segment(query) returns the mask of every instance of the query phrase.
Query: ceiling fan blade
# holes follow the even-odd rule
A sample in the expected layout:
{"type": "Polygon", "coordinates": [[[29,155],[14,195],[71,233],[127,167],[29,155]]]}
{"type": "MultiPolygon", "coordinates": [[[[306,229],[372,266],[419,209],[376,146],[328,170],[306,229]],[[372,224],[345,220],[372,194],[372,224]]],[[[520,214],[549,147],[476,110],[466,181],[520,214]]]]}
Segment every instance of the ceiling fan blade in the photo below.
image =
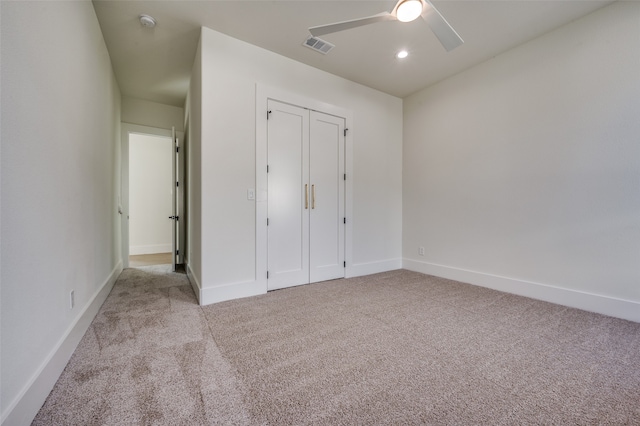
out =
{"type": "Polygon", "coordinates": [[[366,25],[384,21],[396,20],[397,18],[393,15],[387,12],[384,12],[379,14],[368,17],[351,20],[330,24],[313,27],[309,28],[310,33],[315,37],[337,32],[366,25]]]}
{"type": "Polygon", "coordinates": [[[422,16],[443,46],[448,52],[465,43],[453,28],[437,10],[429,0],[424,0],[426,4],[423,10],[422,16]]]}

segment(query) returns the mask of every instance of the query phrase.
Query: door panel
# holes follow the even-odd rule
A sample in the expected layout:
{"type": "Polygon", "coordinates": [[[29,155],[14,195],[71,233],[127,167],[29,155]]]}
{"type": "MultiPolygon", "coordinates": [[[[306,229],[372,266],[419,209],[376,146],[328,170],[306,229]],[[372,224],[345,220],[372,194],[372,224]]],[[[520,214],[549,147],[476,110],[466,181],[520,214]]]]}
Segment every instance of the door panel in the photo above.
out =
{"type": "Polygon", "coordinates": [[[172,199],[172,216],[169,218],[173,221],[171,222],[172,234],[172,249],[171,253],[172,263],[172,271],[175,272],[176,270],[177,235],[177,189],[176,185],[177,179],[177,146],[178,146],[175,127],[172,127],[171,160],[172,158],[172,187],[171,191],[172,199]]]}
{"type": "Polygon", "coordinates": [[[344,131],[345,123],[344,119],[322,113],[311,111],[310,116],[310,173],[311,195],[310,224],[310,282],[314,282],[338,278],[344,278],[344,201],[345,197],[344,166],[344,131]]]}
{"type": "Polygon", "coordinates": [[[176,213],[178,218],[177,223],[177,230],[176,263],[182,266],[185,262],[184,260],[186,248],[186,226],[187,216],[185,213],[185,205],[186,185],[185,172],[186,158],[185,143],[186,139],[183,135],[181,141],[181,135],[176,133],[176,164],[177,174],[176,178],[177,204],[177,209],[176,213]]]}
{"type": "Polygon", "coordinates": [[[267,207],[268,225],[267,230],[268,250],[267,260],[269,275],[268,290],[309,283],[309,215],[308,202],[305,207],[309,185],[308,181],[309,159],[308,149],[309,137],[309,114],[305,109],[270,100],[267,105],[270,112],[267,127],[267,161],[268,167],[267,182],[268,200],[267,207]]]}

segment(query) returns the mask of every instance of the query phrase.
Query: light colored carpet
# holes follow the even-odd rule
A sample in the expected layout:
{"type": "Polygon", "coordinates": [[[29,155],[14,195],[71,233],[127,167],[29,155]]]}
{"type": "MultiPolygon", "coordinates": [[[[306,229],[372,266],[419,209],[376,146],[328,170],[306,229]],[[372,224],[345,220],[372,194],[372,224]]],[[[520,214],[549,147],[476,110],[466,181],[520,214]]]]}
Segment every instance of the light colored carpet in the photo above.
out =
{"type": "Polygon", "coordinates": [[[184,274],[171,273],[169,268],[152,267],[124,270],[33,423],[37,425],[161,425],[248,424],[249,420],[232,367],[221,355],[212,337],[201,308],[197,305],[194,293],[184,274]]]}
{"type": "Polygon", "coordinates": [[[33,424],[103,424],[501,424],[640,424],[640,324],[630,322],[402,270],[275,291],[261,296],[199,307],[183,274],[126,269],[121,276],[33,424]]]}

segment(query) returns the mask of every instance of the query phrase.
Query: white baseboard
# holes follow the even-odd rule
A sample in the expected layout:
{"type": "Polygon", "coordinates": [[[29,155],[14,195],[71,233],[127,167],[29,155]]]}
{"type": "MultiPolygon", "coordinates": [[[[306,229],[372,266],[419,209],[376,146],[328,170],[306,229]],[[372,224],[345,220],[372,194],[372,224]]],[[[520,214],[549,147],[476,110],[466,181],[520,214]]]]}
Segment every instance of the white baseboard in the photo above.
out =
{"type": "Polygon", "coordinates": [[[201,303],[202,297],[201,286],[197,278],[193,272],[191,268],[189,263],[186,263],[186,271],[187,277],[192,287],[197,299],[199,304],[204,305],[201,303]]]}
{"type": "Polygon", "coordinates": [[[2,412],[2,426],[11,426],[30,425],[66,366],[71,356],[104,302],[122,270],[122,262],[118,262],[105,281],[90,299],[85,307],[67,329],[61,338],[13,402],[2,412]]]}
{"type": "Polygon", "coordinates": [[[394,270],[403,268],[403,259],[398,258],[396,259],[390,259],[372,262],[348,265],[345,272],[345,277],[348,278],[369,275],[394,270]]]}
{"type": "MultiPolygon", "coordinates": [[[[199,304],[202,306],[235,299],[259,295],[267,293],[267,287],[266,280],[253,280],[227,284],[211,287],[207,287],[203,288],[187,263],[187,275],[198,298],[199,304]]],[[[402,268],[402,258],[358,264],[347,266],[345,273],[346,278],[373,274],[402,268]]]]}
{"type": "Polygon", "coordinates": [[[523,296],[606,315],[636,322],[640,322],[640,303],[628,300],[549,285],[467,270],[408,259],[403,259],[403,265],[405,269],[476,285],[523,296]]]}
{"type": "Polygon", "coordinates": [[[254,280],[227,284],[214,287],[203,288],[193,271],[188,263],[186,269],[187,276],[197,297],[199,304],[203,306],[224,301],[264,294],[267,292],[265,281],[254,280]]]}
{"type": "Polygon", "coordinates": [[[234,283],[213,287],[201,288],[201,294],[200,305],[207,305],[224,301],[253,296],[262,294],[266,294],[267,290],[265,283],[262,281],[256,280],[247,281],[234,283]]]}
{"type": "Polygon", "coordinates": [[[170,253],[172,250],[172,243],[165,243],[167,244],[144,245],[130,246],[129,251],[129,255],[140,255],[147,254],[166,253],[170,253]]]}
{"type": "MultiPolygon", "coordinates": [[[[259,295],[267,293],[267,284],[266,280],[252,280],[247,281],[222,285],[213,287],[199,288],[201,297],[199,300],[201,305],[205,305],[241,298],[259,295]]],[[[358,264],[347,266],[345,273],[346,278],[373,274],[402,268],[402,258],[382,261],[358,264]]]]}

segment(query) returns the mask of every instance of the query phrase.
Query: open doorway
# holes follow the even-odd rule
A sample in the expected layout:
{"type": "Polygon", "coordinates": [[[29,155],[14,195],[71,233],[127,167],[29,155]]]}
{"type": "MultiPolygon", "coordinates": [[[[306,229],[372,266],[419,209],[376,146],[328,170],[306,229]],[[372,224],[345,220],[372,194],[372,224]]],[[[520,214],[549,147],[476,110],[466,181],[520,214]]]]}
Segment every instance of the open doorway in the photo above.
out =
{"type": "Polygon", "coordinates": [[[124,267],[142,268],[161,266],[168,271],[179,270],[182,262],[181,250],[183,237],[183,220],[179,221],[184,204],[182,200],[183,190],[179,185],[183,171],[177,147],[182,137],[181,133],[175,134],[170,130],[160,129],[123,123],[122,146],[122,183],[121,200],[123,217],[122,226],[122,252],[124,267]]]}
{"type": "Polygon", "coordinates": [[[173,142],[171,137],[131,133],[129,139],[129,267],[136,267],[172,263],[172,220],[169,218],[172,214],[173,181],[172,174],[172,148],[173,142]]]}

